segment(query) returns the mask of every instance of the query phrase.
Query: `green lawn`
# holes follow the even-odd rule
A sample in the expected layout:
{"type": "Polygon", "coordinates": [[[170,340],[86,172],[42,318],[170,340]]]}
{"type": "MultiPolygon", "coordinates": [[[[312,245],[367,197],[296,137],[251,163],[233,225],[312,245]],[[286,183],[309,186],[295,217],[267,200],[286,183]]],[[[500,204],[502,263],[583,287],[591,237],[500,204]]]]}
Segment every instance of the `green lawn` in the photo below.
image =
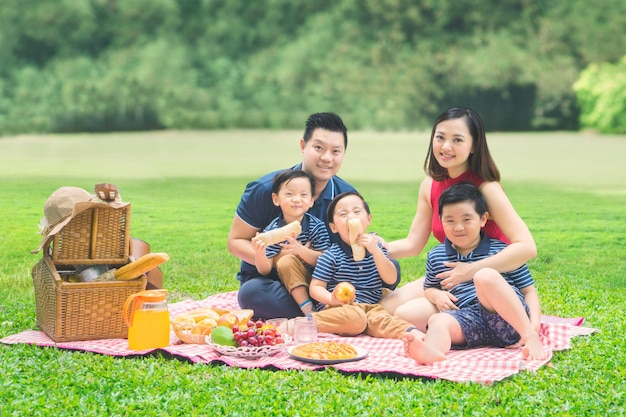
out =
{"type": "MultiPolygon", "coordinates": [[[[524,372],[490,386],[421,379],[343,374],[332,369],[316,372],[247,370],[218,366],[195,365],[156,356],[137,359],[118,359],[105,356],[20,345],[0,345],[0,416],[47,415],[207,415],[275,416],[398,415],[621,415],[625,413],[626,325],[622,310],[625,302],[626,168],[621,160],[626,153],[626,138],[566,133],[490,134],[491,149],[501,168],[507,193],[535,236],[540,256],[528,263],[538,284],[544,313],[562,316],[586,316],[586,324],[601,331],[590,336],[574,338],[571,351],[556,352],[551,365],[535,373],[524,372]]],[[[96,182],[115,182],[132,206],[132,234],[151,243],[154,251],[167,252],[172,259],[163,266],[171,303],[186,298],[200,299],[217,292],[237,289],[237,260],[227,252],[225,242],[234,210],[246,182],[272,169],[286,167],[300,160],[297,140],[301,132],[230,131],[226,132],[166,132],[99,135],[29,136],[0,139],[0,338],[34,327],[35,311],[30,269],[40,256],[30,254],[40,241],[36,232],[45,199],[58,187],[69,184],[90,190],[96,182]]],[[[374,220],[372,228],[389,240],[405,236],[414,213],[428,133],[352,132],[342,176],[357,186],[370,203],[374,220]]],[[[423,274],[425,255],[401,260],[405,283],[423,274]]]]}

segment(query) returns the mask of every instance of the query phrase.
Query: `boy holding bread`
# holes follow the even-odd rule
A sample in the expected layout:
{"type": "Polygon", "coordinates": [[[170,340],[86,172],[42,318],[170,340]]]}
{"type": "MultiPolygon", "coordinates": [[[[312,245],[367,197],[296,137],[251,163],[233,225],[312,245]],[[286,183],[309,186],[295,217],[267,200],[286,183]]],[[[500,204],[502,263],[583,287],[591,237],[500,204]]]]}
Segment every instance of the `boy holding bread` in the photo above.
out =
{"type": "MultiPolygon", "coordinates": [[[[364,333],[374,337],[395,338],[400,340],[413,325],[389,314],[378,304],[383,296],[391,290],[383,287],[383,283],[393,283],[397,276],[396,268],[376,235],[366,232],[372,218],[368,204],[358,192],[350,191],[338,195],[330,204],[327,215],[330,229],[340,237],[341,241],[333,244],[318,259],[309,290],[311,297],[324,306],[322,310],[311,313],[310,318],[317,324],[319,333],[333,333],[346,336],[354,336],[364,333]],[[351,292],[341,289],[352,286],[352,297],[344,298],[351,292]]],[[[290,319],[282,330],[292,334],[293,323],[290,319]]]]}
{"type": "Polygon", "coordinates": [[[281,209],[281,215],[276,218],[259,234],[252,238],[252,244],[255,250],[255,263],[257,271],[264,276],[277,276],[299,306],[303,314],[311,313],[313,308],[308,289],[314,267],[320,254],[330,246],[330,239],[324,223],[307,212],[313,204],[314,199],[315,181],[312,176],[302,170],[286,170],[277,174],[273,181],[272,202],[281,209]]]}

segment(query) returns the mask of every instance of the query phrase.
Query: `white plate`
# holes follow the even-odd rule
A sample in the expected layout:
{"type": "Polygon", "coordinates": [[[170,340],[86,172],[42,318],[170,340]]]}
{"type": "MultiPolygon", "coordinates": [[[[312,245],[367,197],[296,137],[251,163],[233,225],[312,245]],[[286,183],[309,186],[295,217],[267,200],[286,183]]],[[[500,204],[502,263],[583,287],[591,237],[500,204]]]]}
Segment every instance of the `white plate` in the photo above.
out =
{"type": "Polygon", "coordinates": [[[316,359],[304,357],[293,353],[293,351],[298,345],[288,347],[287,351],[292,358],[305,362],[322,365],[328,365],[361,360],[367,356],[369,352],[364,348],[357,346],[351,345],[357,352],[357,356],[353,358],[341,359],[316,359]]]}

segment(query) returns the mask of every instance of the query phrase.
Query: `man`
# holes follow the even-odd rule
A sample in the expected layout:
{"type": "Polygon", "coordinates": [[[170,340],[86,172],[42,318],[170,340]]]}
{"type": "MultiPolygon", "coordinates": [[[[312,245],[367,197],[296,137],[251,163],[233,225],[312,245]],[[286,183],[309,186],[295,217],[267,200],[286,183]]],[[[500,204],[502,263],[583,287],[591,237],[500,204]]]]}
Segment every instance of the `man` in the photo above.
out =
{"type": "MultiPolygon", "coordinates": [[[[253,309],[257,318],[291,318],[302,314],[300,308],[279,280],[263,277],[254,266],[255,252],[250,240],[280,214],[280,208],[273,203],[271,195],[273,179],[279,171],[274,171],[248,184],[237,207],[228,237],[228,251],[242,260],[241,269],[237,276],[240,282],[238,297],[239,305],[243,308],[253,309]]],[[[315,194],[315,201],[309,213],[323,221],[328,228],[326,217],[327,207],[336,195],[346,191],[356,191],[354,187],[337,176],[342,164],[348,142],[347,129],[340,117],[333,113],[316,113],[308,117],[303,136],[300,140],[300,147],[303,162],[290,168],[303,170],[313,176],[316,185],[315,194]]],[[[336,241],[338,237],[329,231],[331,241],[336,241]]]]}

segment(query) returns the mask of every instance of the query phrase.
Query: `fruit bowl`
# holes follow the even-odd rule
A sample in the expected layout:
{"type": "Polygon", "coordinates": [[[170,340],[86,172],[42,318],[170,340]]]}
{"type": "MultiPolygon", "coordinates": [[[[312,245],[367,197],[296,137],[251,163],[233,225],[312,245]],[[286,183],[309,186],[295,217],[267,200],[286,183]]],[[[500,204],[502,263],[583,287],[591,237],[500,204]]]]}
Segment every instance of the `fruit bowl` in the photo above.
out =
{"type": "Polygon", "coordinates": [[[254,359],[262,357],[271,356],[281,351],[286,349],[287,345],[291,341],[291,337],[284,335],[284,343],[272,345],[254,346],[248,346],[236,347],[216,344],[211,342],[210,336],[206,336],[206,343],[211,345],[214,349],[222,355],[248,359],[254,359]]]}

